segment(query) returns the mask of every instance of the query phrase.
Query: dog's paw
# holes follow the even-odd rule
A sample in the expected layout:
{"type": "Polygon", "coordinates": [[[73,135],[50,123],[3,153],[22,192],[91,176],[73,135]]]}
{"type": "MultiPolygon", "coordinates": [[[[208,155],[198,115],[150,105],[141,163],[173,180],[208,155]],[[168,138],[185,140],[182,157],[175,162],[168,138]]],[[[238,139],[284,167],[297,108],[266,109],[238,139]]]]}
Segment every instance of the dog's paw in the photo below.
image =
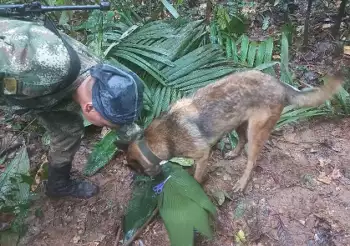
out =
{"type": "Polygon", "coordinates": [[[245,179],[241,179],[237,181],[233,188],[233,191],[237,193],[243,193],[247,185],[248,181],[245,179]]]}

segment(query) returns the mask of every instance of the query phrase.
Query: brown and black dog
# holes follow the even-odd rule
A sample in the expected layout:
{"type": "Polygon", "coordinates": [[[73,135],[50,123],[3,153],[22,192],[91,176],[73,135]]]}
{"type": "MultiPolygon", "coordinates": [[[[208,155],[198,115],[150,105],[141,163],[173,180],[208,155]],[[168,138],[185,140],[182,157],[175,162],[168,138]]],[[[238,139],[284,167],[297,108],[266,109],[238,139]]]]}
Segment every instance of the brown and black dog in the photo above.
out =
{"type": "Polygon", "coordinates": [[[248,143],[248,159],[244,173],[234,186],[234,191],[244,191],[249,180],[259,154],[264,144],[280,117],[283,108],[288,105],[294,105],[298,107],[304,107],[317,106],[322,104],[336,93],[343,83],[342,77],[334,76],[322,87],[304,91],[299,91],[271,76],[256,70],[251,70],[232,74],[204,87],[199,89],[190,97],[182,99],[174,103],[164,115],[154,120],[145,131],[141,149],[141,142],[135,141],[129,145],[127,156],[128,165],[135,170],[153,177],[161,171],[159,164],[161,160],[167,160],[173,157],[186,157],[195,159],[195,170],[194,177],[199,183],[203,182],[209,156],[214,145],[229,132],[236,130],[239,137],[239,141],[235,149],[229,152],[226,157],[232,159],[240,154],[246,143],[248,143]]]}

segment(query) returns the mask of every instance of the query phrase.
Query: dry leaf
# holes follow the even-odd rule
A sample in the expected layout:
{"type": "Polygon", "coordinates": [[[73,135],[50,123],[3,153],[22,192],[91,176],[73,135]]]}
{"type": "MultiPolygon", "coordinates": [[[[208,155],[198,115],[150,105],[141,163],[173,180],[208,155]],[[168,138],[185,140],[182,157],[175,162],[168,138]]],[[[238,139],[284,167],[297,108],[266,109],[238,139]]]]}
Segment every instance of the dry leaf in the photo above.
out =
{"type": "Polygon", "coordinates": [[[237,243],[243,242],[243,244],[246,240],[245,233],[244,234],[243,230],[239,230],[237,234],[235,235],[235,239],[237,243]]]}
{"type": "Polygon", "coordinates": [[[215,191],[213,195],[219,206],[220,206],[224,203],[225,199],[225,193],[222,191],[215,191]]]}
{"type": "Polygon", "coordinates": [[[344,53],[345,55],[350,56],[350,46],[344,46],[344,53]]]}
{"type": "Polygon", "coordinates": [[[45,171],[44,168],[43,168],[46,163],[48,163],[48,160],[46,154],[45,154],[41,157],[42,165],[41,163],[40,167],[35,176],[35,181],[31,186],[31,191],[35,191],[40,183],[42,179],[43,175],[45,171]]]}
{"type": "Polygon", "coordinates": [[[109,133],[110,129],[107,127],[103,127],[100,134],[101,138],[103,138],[109,133]]]}
{"type": "Polygon", "coordinates": [[[331,23],[327,23],[322,25],[322,29],[326,29],[331,28],[332,24],[331,23]]]}
{"type": "Polygon", "coordinates": [[[279,60],[280,59],[280,55],[274,55],[272,56],[274,60],[279,60]]]}
{"type": "Polygon", "coordinates": [[[324,167],[328,165],[328,163],[329,165],[331,161],[329,159],[325,159],[321,157],[322,158],[318,158],[319,163],[320,167],[324,167]]]}
{"type": "Polygon", "coordinates": [[[342,175],[339,169],[338,168],[334,168],[331,175],[331,178],[334,180],[338,179],[342,177],[342,175]]]}
{"type": "Polygon", "coordinates": [[[77,244],[80,240],[81,239],[80,236],[76,235],[77,236],[74,236],[72,240],[74,244],[77,244]]]}
{"type": "Polygon", "coordinates": [[[330,177],[325,175],[325,172],[321,172],[319,176],[318,175],[317,180],[321,182],[329,185],[331,183],[331,179],[330,177]]]}

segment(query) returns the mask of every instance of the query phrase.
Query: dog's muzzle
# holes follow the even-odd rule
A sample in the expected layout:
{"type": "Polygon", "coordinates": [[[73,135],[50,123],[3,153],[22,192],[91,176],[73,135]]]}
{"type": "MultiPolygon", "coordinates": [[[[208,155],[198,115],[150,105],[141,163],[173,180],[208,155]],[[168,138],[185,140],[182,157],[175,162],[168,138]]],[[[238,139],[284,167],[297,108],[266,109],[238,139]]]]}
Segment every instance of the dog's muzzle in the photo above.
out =
{"type": "Polygon", "coordinates": [[[158,164],[156,164],[150,168],[144,170],[145,173],[149,176],[154,177],[158,175],[162,172],[162,169],[160,165],[158,164]]]}

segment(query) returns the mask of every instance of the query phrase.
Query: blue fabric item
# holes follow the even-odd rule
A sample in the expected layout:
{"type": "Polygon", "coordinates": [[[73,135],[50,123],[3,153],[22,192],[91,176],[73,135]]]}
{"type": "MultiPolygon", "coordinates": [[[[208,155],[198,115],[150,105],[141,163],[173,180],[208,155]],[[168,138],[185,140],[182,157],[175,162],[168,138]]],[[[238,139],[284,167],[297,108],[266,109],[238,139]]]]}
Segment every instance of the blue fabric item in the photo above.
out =
{"type": "Polygon", "coordinates": [[[93,78],[95,78],[95,82],[92,89],[92,99],[93,107],[107,120],[114,124],[123,125],[133,123],[139,117],[142,107],[144,86],[140,78],[134,73],[130,71],[126,71],[107,64],[98,64],[90,69],[90,73],[93,78]]]}

